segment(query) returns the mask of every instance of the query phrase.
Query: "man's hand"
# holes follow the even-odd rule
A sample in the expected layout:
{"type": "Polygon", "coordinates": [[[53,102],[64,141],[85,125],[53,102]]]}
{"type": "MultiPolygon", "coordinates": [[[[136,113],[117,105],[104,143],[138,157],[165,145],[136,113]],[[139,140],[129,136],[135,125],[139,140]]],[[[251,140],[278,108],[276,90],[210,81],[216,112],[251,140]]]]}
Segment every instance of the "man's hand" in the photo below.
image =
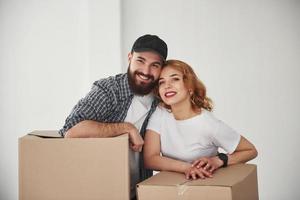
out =
{"type": "Polygon", "coordinates": [[[211,173],[213,173],[216,169],[220,168],[223,164],[223,161],[221,160],[216,156],[212,157],[203,157],[196,160],[192,163],[192,166],[198,168],[196,169],[200,169],[202,168],[207,171],[211,173]]]}
{"type": "Polygon", "coordinates": [[[130,147],[133,151],[140,152],[142,151],[142,148],[144,144],[144,141],[140,134],[138,130],[133,124],[129,123],[127,123],[128,128],[127,130],[129,134],[130,147]]]}

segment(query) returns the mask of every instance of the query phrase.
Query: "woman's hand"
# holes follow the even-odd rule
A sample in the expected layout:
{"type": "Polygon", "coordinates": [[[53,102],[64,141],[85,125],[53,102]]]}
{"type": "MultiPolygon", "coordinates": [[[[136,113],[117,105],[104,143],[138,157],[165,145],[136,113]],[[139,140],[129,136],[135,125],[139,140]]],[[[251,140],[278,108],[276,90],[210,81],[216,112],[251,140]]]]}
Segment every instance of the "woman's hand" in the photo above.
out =
{"type": "Polygon", "coordinates": [[[212,173],[223,165],[223,161],[221,160],[216,156],[212,157],[203,157],[196,160],[192,163],[192,166],[198,169],[199,169],[203,168],[204,170],[210,172],[208,173],[212,173]]]}
{"type": "Polygon", "coordinates": [[[186,171],[185,170],[186,179],[191,179],[195,180],[199,178],[201,179],[210,178],[212,177],[212,173],[208,171],[203,168],[198,168],[194,166],[189,167],[186,171]]]}

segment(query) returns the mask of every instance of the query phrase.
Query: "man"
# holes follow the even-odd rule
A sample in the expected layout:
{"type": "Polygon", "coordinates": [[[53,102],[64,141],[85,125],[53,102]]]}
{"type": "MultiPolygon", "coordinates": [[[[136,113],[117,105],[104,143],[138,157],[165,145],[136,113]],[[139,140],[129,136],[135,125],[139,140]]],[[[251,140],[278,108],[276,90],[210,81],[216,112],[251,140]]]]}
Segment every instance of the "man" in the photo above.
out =
{"type": "Polygon", "coordinates": [[[125,133],[129,133],[130,145],[132,150],[130,167],[131,173],[131,198],[135,195],[135,184],[145,179],[152,175],[152,171],[144,169],[142,156],[138,155],[142,150],[144,136],[149,117],[155,109],[157,103],[151,93],[158,81],[159,76],[165,60],[166,60],[168,51],[166,43],[157,36],[148,34],[138,38],[135,42],[130,53],[128,55],[129,66],[126,74],[121,74],[96,81],[87,96],[80,100],[75,106],[67,118],[63,127],[58,133],[67,138],[86,137],[111,137],[120,135],[125,133]]]}

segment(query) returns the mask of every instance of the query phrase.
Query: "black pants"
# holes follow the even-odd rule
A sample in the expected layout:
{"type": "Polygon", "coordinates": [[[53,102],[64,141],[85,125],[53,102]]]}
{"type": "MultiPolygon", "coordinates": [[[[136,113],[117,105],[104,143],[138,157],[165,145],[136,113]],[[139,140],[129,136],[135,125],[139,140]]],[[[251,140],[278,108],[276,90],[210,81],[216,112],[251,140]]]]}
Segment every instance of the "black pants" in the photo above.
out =
{"type": "Polygon", "coordinates": [[[137,200],[136,196],[132,198],[130,199],[132,200],[137,200]]]}

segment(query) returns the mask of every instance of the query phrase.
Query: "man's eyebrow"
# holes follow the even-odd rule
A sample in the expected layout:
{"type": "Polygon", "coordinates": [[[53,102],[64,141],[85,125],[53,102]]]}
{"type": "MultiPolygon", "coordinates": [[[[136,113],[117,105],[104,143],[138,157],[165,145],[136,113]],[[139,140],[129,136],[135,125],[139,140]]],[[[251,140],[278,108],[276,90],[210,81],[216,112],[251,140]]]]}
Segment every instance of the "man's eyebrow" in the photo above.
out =
{"type": "MultiPolygon", "coordinates": [[[[162,67],[163,63],[159,61],[153,61],[155,62],[151,63],[152,65],[157,64],[161,65],[162,67]]],[[[145,58],[141,56],[137,56],[137,59],[142,59],[140,60],[146,61],[146,58],[145,58]]]]}
{"type": "Polygon", "coordinates": [[[140,56],[137,57],[137,58],[145,61],[146,59],[144,57],[140,56]]]}
{"type": "Polygon", "coordinates": [[[156,61],[151,64],[155,65],[153,64],[158,64],[162,66],[164,64],[162,62],[156,61]]]}

